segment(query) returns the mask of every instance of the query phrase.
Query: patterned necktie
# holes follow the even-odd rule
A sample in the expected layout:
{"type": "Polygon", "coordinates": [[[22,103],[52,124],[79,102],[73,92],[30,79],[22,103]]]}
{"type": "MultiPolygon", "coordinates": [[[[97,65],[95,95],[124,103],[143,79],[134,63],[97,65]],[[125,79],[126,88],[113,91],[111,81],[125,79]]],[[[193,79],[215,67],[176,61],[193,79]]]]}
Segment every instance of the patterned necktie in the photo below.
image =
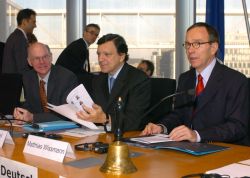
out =
{"type": "Polygon", "coordinates": [[[198,78],[198,82],[196,88],[196,96],[199,96],[200,94],[204,89],[203,79],[201,75],[199,73],[198,78]]]}
{"type": "Polygon", "coordinates": [[[45,86],[45,82],[42,80],[40,80],[39,92],[40,96],[41,104],[44,112],[49,112],[49,109],[45,106],[47,106],[47,98],[45,88],[44,84],[45,86]]]}
{"type": "Polygon", "coordinates": [[[111,77],[109,77],[109,92],[110,94],[115,81],[115,78],[111,77]]]}

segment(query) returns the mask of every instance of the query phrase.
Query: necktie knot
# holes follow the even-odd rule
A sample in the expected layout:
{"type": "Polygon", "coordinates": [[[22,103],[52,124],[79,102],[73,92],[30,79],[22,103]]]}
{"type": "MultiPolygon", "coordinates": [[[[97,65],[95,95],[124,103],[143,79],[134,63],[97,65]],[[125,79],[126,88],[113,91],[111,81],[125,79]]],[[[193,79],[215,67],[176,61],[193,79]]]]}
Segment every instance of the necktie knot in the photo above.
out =
{"type": "Polygon", "coordinates": [[[200,73],[198,76],[198,82],[196,88],[196,96],[200,95],[200,94],[204,89],[203,78],[200,73]]]}

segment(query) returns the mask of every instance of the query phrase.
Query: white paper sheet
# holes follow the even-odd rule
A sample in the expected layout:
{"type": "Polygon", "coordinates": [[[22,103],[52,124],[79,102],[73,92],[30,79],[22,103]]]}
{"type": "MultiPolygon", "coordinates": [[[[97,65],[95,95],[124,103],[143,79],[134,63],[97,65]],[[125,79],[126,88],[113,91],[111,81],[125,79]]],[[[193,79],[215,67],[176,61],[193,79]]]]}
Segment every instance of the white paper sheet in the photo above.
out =
{"type": "Polygon", "coordinates": [[[103,126],[102,128],[98,127],[100,129],[96,130],[92,130],[85,127],[85,129],[83,126],[82,128],[78,128],[67,130],[63,132],[60,132],[59,134],[71,136],[76,137],[81,137],[79,138],[83,137],[97,135],[103,133],[105,133],[104,128],[103,130],[103,126]]]}
{"type": "Polygon", "coordinates": [[[70,104],[66,104],[58,106],[53,105],[48,103],[48,108],[68,118],[75,122],[76,122],[91,129],[98,129],[98,128],[94,123],[86,121],[83,120],[78,118],[76,114],[76,113],[78,110],[75,106],[70,104]]]}
{"type": "Polygon", "coordinates": [[[250,166],[241,164],[233,163],[234,164],[230,164],[226,166],[216,169],[205,172],[210,174],[212,173],[216,173],[222,175],[228,175],[233,178],[235,177],[239,177],[248,176],[250,175],[250,166]]]}
{"type": "Polygon", "coordinates": [[[82,120],[83,119],[79,119],[76,115],[76,112],[81,111],[79,110],[84,111],[82,107],[82,104],[86,105],[88,107],[92,108],[92,106],[94,103],[92,99],[86,89],[83,85],[84,84],[80,84],[80,85],[73,89],[68,95],[66,100],[68,104],[60,105],[61,106],[56,106],[52,104],[48,103],[48,108],[70,119],[73,121],[78,123],[91,129],[98,129],[98,128],[94,123],[82,120]]]}
{"type": "Polygon", "coordinates": [[[165,142],[172,141],[169,137],[168,135],[162,134],[156,134],[156,135],[144,137],[132,138],[130,140],[139,142],[148,144],[153,143],[165,142]]]}

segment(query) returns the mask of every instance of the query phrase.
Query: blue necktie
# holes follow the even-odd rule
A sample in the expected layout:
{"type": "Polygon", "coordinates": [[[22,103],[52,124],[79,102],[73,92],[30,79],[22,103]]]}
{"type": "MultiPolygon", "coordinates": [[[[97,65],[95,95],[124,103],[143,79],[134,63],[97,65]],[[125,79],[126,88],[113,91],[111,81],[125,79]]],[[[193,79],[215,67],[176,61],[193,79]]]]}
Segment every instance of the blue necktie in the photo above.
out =
{"type": "Polygon", "coordinates": [[[115,78],[111,77],[109,77],[109,92],[110,94],[115,81],[115,78]]]}

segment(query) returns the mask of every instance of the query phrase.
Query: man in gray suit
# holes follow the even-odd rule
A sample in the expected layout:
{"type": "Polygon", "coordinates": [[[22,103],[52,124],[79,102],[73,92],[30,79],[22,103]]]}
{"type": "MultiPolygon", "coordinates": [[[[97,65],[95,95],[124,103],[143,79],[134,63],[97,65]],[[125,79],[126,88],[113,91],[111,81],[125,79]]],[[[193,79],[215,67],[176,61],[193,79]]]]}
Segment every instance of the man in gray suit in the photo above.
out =
{"type": "Polygon", "coordinates": [[[36,26],[36,13],[34,10],[30,9],[23,9],[18,12],[17,17],[17,22],[18,26],[15,30],[8,38],[5,44],[3,59],[2,68],[2,72],[5,73],[17,73],[21,74],[25,71],[30,70],[30,68],[27,61],[27,51],[28,43],[27,34],[32,34],[33,30],[36,26]]]}
{"type": "Polygon", "coordinates": [[[32,122],[44,122],[61,119],[54,113],[52,112],[46,112],[43,107],[42,103],[42,99],[39,92],[39,81],[43,80],[45,84],[45,89],[47,97],[47,102],[56,105],[66,104],[66,98],[70,91],[78,85],[77,78],[72,72],[60,66],[56,66],[52,65],[52,55],[47,45],[40,43],[34,43],[29,46],[28,51],[28,62],[34,69],[27,71],[23,74],[23,82],[24,88],[25,102],[23,108],[17,107],[14,111],[14,117],[17,119],[32,122]]]}

